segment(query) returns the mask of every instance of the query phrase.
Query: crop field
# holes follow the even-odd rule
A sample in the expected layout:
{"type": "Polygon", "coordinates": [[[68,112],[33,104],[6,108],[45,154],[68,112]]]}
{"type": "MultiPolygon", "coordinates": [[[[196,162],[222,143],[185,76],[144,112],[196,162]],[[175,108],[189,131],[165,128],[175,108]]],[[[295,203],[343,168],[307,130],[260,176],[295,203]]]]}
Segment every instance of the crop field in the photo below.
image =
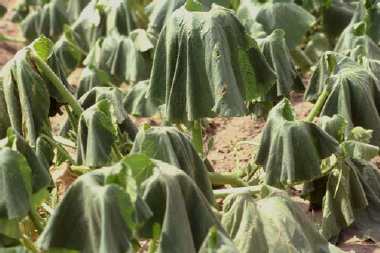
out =
{"type": "Polygon", "coordinates": [[[0,0],[0,253],[345,253],[380,253],[380,0],[0,0]]]}

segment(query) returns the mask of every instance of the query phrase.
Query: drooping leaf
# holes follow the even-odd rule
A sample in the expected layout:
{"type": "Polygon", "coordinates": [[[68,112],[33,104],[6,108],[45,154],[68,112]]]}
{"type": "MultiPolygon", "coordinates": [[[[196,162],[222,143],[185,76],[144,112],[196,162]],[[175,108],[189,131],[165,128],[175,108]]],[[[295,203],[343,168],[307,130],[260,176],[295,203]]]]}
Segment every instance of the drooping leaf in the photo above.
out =
{"type": "Polygon", "coordinates": [[[322,33],[316,33],[311,36],[310,35],[309,41],[306,45],[305,49],[305,53],[313,63],[314,63],[318,62],[323,53],[330,50],[331,46],[326,36],[322,33]]]}
{"type": "Polygon", "coordinates": [[[239,252],[233,243],[230,238],[229,238],[219,231],[214,227],[210,229],[210,231],[201,248],[198,253],[237,253],[239,252]]]}
{"type": "Polygon", "coordinates": [[[39,204],[42,198],[46,196],[46,188],[50,182],[48,177],[44,183],[41,172],[46,174],[47,172],[36,166],[35,162],[37,159],[31,155],[33,155],[31,149],[27,150],[27,148],[22,146],[25,143],[16,142],[16,149],[19,149],[26,154],[26,158],[20,153],[7,147],[1,147],[0,150],[0,233],[0,248],[17,245],[22,233],[19,226],[19,222],[29,214],[29,212],[39,204]]]}
{"type": "Polygon", "coordinates": [[[380,174],[377,169],[374,165],[367,162],[361,161],[355,161],[355,165],[357,166],[358,170],[358,174],[367,198],[368,206],[364,209],[357,210],[355,213],[355,222],[353,226],[358,229],[361,237],[365,239],[370,239],[374,241],[379,245],[380,239],[380,231],[379,227],[380,221],[378,214],[380,207],[380,198],[379,194],[380,190],[380,174]]]}
{"type": "Polygon", "coordinates": [[[291,91],[303,91],[304,87],[301,79],[297,72],[296,73],[295,67],[284,38],[285,34],[283,30],[274,30],[271,35],[262,40],[258,40],[259,47],[260,47],[263,54],[277,75],[276,85],[271,92],[270,96],[277,97],[288,97],[291,91]]]}
{"type": "Polygon", "coordinates": [[[8,148],[1,148],[0,152],[1,160],[1,179],[0,188],[2,193],[0,199],[0,217],[3,219],[19,219],[27,216],[31,206],[32,184],[32,172],[25,158],[19,153],[8,148]]]}
{"type": "Polygon", "coordinates": [[[42,7],[42,8],[32,12],[23,20],[21,24],[21,28],[23,35],[27,40],[31,41],[43,34],[48,37],[56,40],[63,32],[64,25],[68,23],[68,19],[66,14],[65,5],[63,1],[59,0],[52,0],[52,1],[42,7]]]}
{"type": "Polygon", "coordinates": [[[335,115],[332,117],[324,116],[320,117],[319,122],[319,126],[331,136],[335,138],[339,143],[344,142],[345,138],[347,123],[344,118],[340,115],[335,115]]]}
{"type": "Polygon", "coordinates": [[[350,23],[355,11],[355,6],[348,1],[333,0],[331,1],[320,1],[323,2],[330,2],[330,4],[325,4],[322,7],[322,24],[324,33],[326,34],[330,41],[330,42],[334,42],[334,41],[343,31],[350,23]]]}
{"type": "MultiPolygon", "coordinates": [[[[35,193],[44,189],[51,185],[52,181],[48,171],[50,164],[43,161],[37,151],[33,150],[31,146],[27,143],[23,137],[19,135],[16,131],[9,128],[7,138],[2,140],[7,142],[3,144],[5,145],[0,145],[0,148],[4,148],[8,147],[18,152],[25,158],[30,169],[32,174],[32,192],[35,193]]],[[[37,139],[37,144],[39,143],[40,139],[41,138],[37,139]]],[[[48,155],[49,151],[43,155],[48,155]]]]}
{"type": "Polygon", "coordinates": [[[164,253],[168,252],[179,253],[194,253],[198,252],[207,236],[211,227],[215,227],[223,233],[224,231],[217,218],[214,214],[208,201],[193,180],[184,172],[169,164],[157,160],[153,160],[158,172],[154,176],[143,183],[144,192],[143,198],[154,213],[152,217],[145,225],[142,231],[143,237],[152,238],[154,224],[159,224],[161,228],[161,232],[160,243],[157,250],[158,253],[164,253]]]}
{"type": "Polygon", "coordinates": [[[336,165],[330,173],[327,182],[325,195],[323,199],[323,218],[321,227],[321,231],[325,238],[329,240],[336,240],[342,230],[353,224],[355,220],[355,211],[363,209],[368,205],[367,199],[362,185],[359,179],[359,174],[355,166],[351,160],[344,160],[342,161],[338,161],[336,165]]]}
{"type": "MultiPolygon", "coordinates": [[[[256,199],[247,194],[232,194],[225,199],[223,211],[222,223],[238,249],[240,253],[258,252],[279,253],[286,252],[299,253],[303,252],[324,253],[337,253],[343,251],[328,243],[326,239],[321,236],[314,224],[310,221],[303,211],[284,193],[277,193],[270,188],[264,189],[261,198],[256,199]]],[[[267,188],[267,186],[262,187],[267,188]]]]}
{"type": "Polygon", "coordinates": [[[117,138],[117,130],[112,119],[111,110],[111,105],[109,101],[105,99],[103,99],[87,109],[83,112],[79,120],[77,144],[78,148],[76,162],[77,164],[92,167],[99,167],[111,165],[112,161],[112,150],[117,138]]]}
{"type": "Polygon", "coordinates": [[[178,168],[183,171],[192,178],[207,199],[212,205],[214,201],[211,184],[208,178],[208,172],[203,162],[187,137],[173,127],[152,127],[147,129],[143,128],[140,129],[137,135],[131,151],[131,154],[143,153],[152,158],[166,162],[178,168]]]}
{"type": "Polygon", "coordinates": [[[380,87],[377,81],[368,69],[364,66],[355,62],[347,57],[336,54],[326,54],[321,59],[311,79],[310,84],[305,94],[306,100],[313,100],[319,95],[326,85],[332,85],[332,89],[321,112],[321,115],[331,116],[338,114],[344,117],[348,123],[348,127],[346,131],[350,131],[353,127],[360,126],[366,129],[373,130],[373,137],[370,144],[379,145],[380,141],[380,122],[378,97],[380,97],[380,87]]]}
{"type": "Polygon", "coordinates": [[[111,83],[111,79],[108,74],[104,71],[103,71],[91,66],[84,68],[80,76],[78,88],[76,92],[76,97],[79,98],[89,91],[96,87],[109,87],[111,83]]]}
{"type": "MultiPolygon", "coordinates": [[[[164,0],[160,1],[153,1],[149,6],[150,11],[148,28],[148,32],[155,34],[158,36],[173,12],[178,9],[186,3],[186,0],[164,0]]],[[[223,0],[197,0],[196,2],[200,4],[204,10],[210,9],[213,2],[214,3],[228,7],[229,1],[223,0]]]]}
{"type": "Polygon", "coordinates": [[[153,47],[146,48],[142,44],[142,48],[148,50],[148,51],[140,51],[136,45],[132,38],[137,38],[132,36],[128,37],[120,35],[114,33],[113,35],[108,36],[98,43],[89,54],[89,55],[84,62],[87,65],[92,65],[111,74],[114,79],[119,83],[123,82],[129,82],[133,83],[148,79],[151,67],[151,61],[149,51],[153,47]]]}
{"type": "Polygon", "coordinates": [[[372,59],[380,60],[380,48],[369,36],[356,31],[357,27],[353,26],[348,26],[337,42],[335,47],[335,51],[344,54],[350,55],[354,59],[365,56],[366,57],[372,59]]]}
{"type": "Polygon", "coordinates": [[[323,129],[339,140],[341,152],[325,160],[323,164],[324,169],[329,174],[325,177],[306,185],[304,189],[308,195],[314,206],[322,205],[323,217],[321,227],[322,234],[328,239],[332,241],[337,241],[341,232],[348,227],[356,223],[360,224],[365,223],[372,219],[375,224],[377,219],[368,214],[376,211],[378,207],[376,201],[372,200],[373,205],[369,208],[369,198],[373,197],[372,192],[374,185],[368,185],[365,181],[361,169],[369,163],[365,159],[370,159],[379,152],[379,148],[361,141],[369,141],[371,134],[363,129],[354,129],[348,134],[346,128],[348,128],[347,124],[342,116],[334,115],[334,117],[323,116],[320,123],[323,129]],[[358,213],[363,214],[360,218],[358,213]]]}
{"type": "Polygon", "coordinates": [[[30,50],[42,57],[61,80],[64,85],[68,85],[66,80],[63,75],[61,67],[54,53],[50,49],[48,39],[41,37],[28,46],[18,52],[12,60],[7,63],[1,71],[2,87],[1,89],[4,95],[4,100],[11,125],[19,133],[33,146],[35,146],[37,138],[42,132],[50,135],[50,124],[48,117],[56,114],[59,110],[59,106],[67,102],[59,94],[55,87],[47,80],[46,75],[37,69],[30,57],[30,50]]]}
{"type": "Polygon", "coordinates": [[[82,60],[85,53],[80,47],[75,45],[75,42],[72,31],[66,27],[67,28],[65,32],[58,41],[54,44],[54,51],[58,60],[61,64],[63,69],[63,73],[67,76],[79,66],[82,60]]]}
{"type": "Polygon", "coordinates": [[[137,133],[137,129],[125,110],[123,104],[123,100],[126,95],[117,88],[109,87],[96,87],[91,90],[83,95],[80,99],[80,104],[81,102],[82,107],[86,109],[94,105],[101,100],[104,99],[108,100],[112,106],[111,114],[115,119],[119,129],[123,133],[127,134],[133,141],[137,133]]]}
{"type": "Polygon", "coordinates": [[[139,82],[128,89],[127,93],[124,99],[124,106],[127,112],[134,116],[145,117],[150,117],[157,113],[158,109],[150,99],[146,97],[147,92],[149,88],[149,80],[139,82]]]}
{"type": "Polygon", "coordinates": [[[69,0],[67,4],[67,12],[70,22],[72,23],[79,18],[80,14],[85,7],[89,4],[91,0],[69,0]]]}
{"type": "Polygon", "coordinates": [[[330,136],[316,125],[312,123],[299,121],[295,120],[294,113],[288,100],[284,99],[273,108],[269,114],[267,123],[264,129],[263,135],[258,153],[256,159],[256,163],[263,166],[266,172],[265,181],[268,185],[281,186],[303,182],[312,180],[322,175],[320,167],[321,161],[337,151],[338,147],[338,143],[330,136]],[[302,156],[299,154],[301,150],[302,156]]]}
{"type": "Polygon", "coordinates": [[[131,3],[133,1],[127,0],[99,0],[97,5],[103,5],[106,17],[107,35],[115,31],[120,34],[125,35],[129,35],[130,32],[137,28],[137,19],[135,16],[135,12],[132,8],[131,3]]]}
{"type": "Polygon", "coordinates": [[[97,8],[96,1],[90,1],[87,5],[82,11],[80,15],[76,20],[70,27],[71,32],[68,35],[67,33],[63,36],[68,36],[68,40],[78,47],[83,51],[88,53],[95,44],[98,39],[106,34],[106,25],[104,21],[104,16],[102,20],[102,14],[99,8],[97,8]]]}
{"type": "Polygon", "coordinates": [[[246,113],[245,102],[262,97],[269,91],[274,83],[275,76],[254,41],[247,36],[243,27],[231,11],[213,4],[209,12],[190,12],[183,7],[175,11],[168,21],[160,36],[155,53],[149,88],[147,95],[157,106],[166,104],[165,115],[167,120],[171,122],[182,122],[191,121],[206,117],[223,116],[240,116],[246,113]]]}
{"type": "Polygon", "coordinates": [[[149,208],[139,195],[141,182],[152,174],[154,165],[149,159],[139,156],[134,156],[123,159],[118,163],[111,167],[104,168],[88,173],[78,178],[70,188],[57,208],[55,212],[48,222],[46,228],[38,240],[38,244],[42,250],[76,250],[83,253],[102,252],[133,252],[133,244],[137,240],[136,235],[138,228],[153,214],[149,208]]]}
{"type": "Polygon", "coordinates": [[[282,1],[274,0],[267,1],[251,0],[242,0],[237,12],[240,19],[249,31],[249,25],[256,22],[261,24],[265,32],[268,34],[272,33],[276,29],[280,29],[284,30],[287,44],[290,49],[294,49],[302,40],[305,34],[311,27],[315,21],[315,19],[311,14],[301,7],[296,4],[291,0],[282,1]]]}

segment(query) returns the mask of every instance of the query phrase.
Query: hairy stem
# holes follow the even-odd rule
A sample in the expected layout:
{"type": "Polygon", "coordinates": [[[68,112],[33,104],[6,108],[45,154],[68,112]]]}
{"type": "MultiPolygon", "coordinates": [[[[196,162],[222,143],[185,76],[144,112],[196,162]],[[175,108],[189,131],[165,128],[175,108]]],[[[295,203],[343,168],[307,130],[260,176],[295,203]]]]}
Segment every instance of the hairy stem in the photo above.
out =
{"type": "Polygon", "coordinates": [[[323,89],[323,91],[318,98],[317,102],[316,102],[311,111],[306,118],[305,121],[310,122],[312,122],[320,113],[331,91],[331,89],[327,87],[323,89]]]}
{"type": "Polygon", "coordinates": [[[216,198],[224,198],[229,195],[232,194],[241,194],[245,193],[250,194],[256,194],[260,192],[261,190],[261,185],[257,185],[259,186],[252,186],[236,188],[223,189],[215,190],[213,191],[215,199],[216,198]]]}
{"type": "Polygon", "coordinates": [[[203,157],[203,140],[202,131],[201,120],[197,120],[193,122],[192,131],[192,143],[197,152],[203,157]]]}
{"type": "Polygon", "coordinates": [[[244,187],[249,186],[237,176],[233,174],[223,174],[214,172],[210,172],[208,173],[209,177],[210,182],[211,180],[212,185],[230,185],[234,187],[244,187]]]}
{"type": "Polygon", "coordinates": [[[36,54],[32,53],[31,55],[32,59],[38,67],[46,77],[54,86],[60,94],[64,99],[71,107],[76,116],[79,118],[83,111],[82,107],[72,94],[69,91],[54,72],[44,60],[36,54]]]}

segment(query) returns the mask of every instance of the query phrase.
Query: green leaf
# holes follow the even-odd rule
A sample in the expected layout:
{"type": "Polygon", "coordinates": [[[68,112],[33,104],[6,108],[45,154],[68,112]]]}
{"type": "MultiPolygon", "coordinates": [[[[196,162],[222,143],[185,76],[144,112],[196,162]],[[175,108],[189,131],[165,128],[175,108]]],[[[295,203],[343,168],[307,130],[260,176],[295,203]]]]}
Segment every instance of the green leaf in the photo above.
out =
{"type": "MultiPolygon", "coordinates": [[[[46,251],[55,250],[76,250],[83,253],[98,252],[129,252],[133,251],[133,244],[137,239],[137,230],[152,214],[149,208],[138,195],[138,192],[133,190],[133,186],[139,186],[131,170],[131,165],[141,164],[141,157],[132,157],[123,159],[123,160],[111,167],[101,169],[85,174],[77,179],[67,192],[49,221],[44,231],[38,239],[38,244],[41,249],[46,251]],[[76,224],[75,228],[68,224],[76,224]],[[133,159],[129,165],[129,159],[133,159]],[[136,163],[137,158],[140,162],[136,163]]],[[[138,170],[139,167],[134,167],[133,170],[138,170]]]]}
{"type": "Polygon", "coordinates": [[[141,128],[137,135],[130,154],[144,154],[152,158],[166,162],[178,168],[183,171],[192,178],[204,195],[212,205],[214,201],[211,184],[208,178],[207,168],[205,166],[203,162],[187,137],[183,134],[173,127],[152,127],[148,129],[141,128]]]}
{"type": "Polygon", "coordinates": [[[200,249],[203,242],[206,238],[211,227],[216,227],[218,230],[223,231],[222,227],[214,213],[213,210],[201,191],[190,176],[173,166],[158,160],[153,160],[156,167],[154,175],[143,184],[144,188],[143,198],[150,208],[154,213],[153,217],[146,223],[141,232],[143,238],[154,238],[154,224],[159,224],[162,232],[159,241],[160,243],[157,252],[181,252],[196,253],[200,249]]]}
{"type": "Polygon", "coordinates": [[[304,36],[314,23],[315,19],[310,13],[290,0],[282,1],[263,1],[265,2],[248,0],[242,0],[237,12],[239,18],[248,31],[251,29],[251,25],[256,22],[262,25],[263,30],[268,34],[272,33],[275,29],[284,29],[286,42],[289,48],[293,49],[300,44],[304,36]]]}
{"type": "Polygon", "coordinates": [[[228,234],[232,239],[236,246],[239,252],[247,253],[252,252],[316,252],[337,253],[342,251],[328,242],[318,231],[315,225],[308,219],[303,210],[284,193],[264,186],[262,190],[268,194],[266,197],[255,199],[251,196],[247,194],[233,194],[225,198],[223,212],[222,223],[228,234]]]}
{"type": "Polygon", "coordinates": [[[365,160],[369,161],[370,160],[379,154],[379,147],[364,143],[356,141],[346,141],[341,144],[341,148],[345,155],[345,156],[360,160],[365,160]]]}
{"type": "Polygon", "coordinates": [[[308,122],[298,121],[294,120],[294,113],[288,100],[284,99],[273,108],[269,114],[267,123],[264,130],[259,150],[256,159],[256,164],[264,166],[265,172],[265,180],[266,184],[280,187],[282,186],[295,184],[315,179],[322,175],[320,167],[322,158],[323,159],[338,151],[338,142],[316,125],[308,122]]]}
{"type": "Polygon", "coordinates": [[[258,41],[261,50],[263,54],[269,63],[276,73],[277,77],[276,86],[274,86],[268,96],[272,99],[278,97],[288,97],[291,91],[297,91],[299,92],[304,90],[304,86],[302,81],[296,70],[287,45],[285,41],[285,32],[280,29],[275,29],[270,35],[263,39],[258,41]]]}
{"type": "Polygon", "coordinates": [[[124,99],[124,106],[127,112],[134,116],[145,117],[150,117],[155,115],[158,111],[158,109],[150,99],[145,96],[149,88],[149,80],[139,82],[128,89],[127,93],[124,99]]]}
{"type": "Polygon", "coordinates": [[[65,3],[60,0],[51,0],[50,2],[35,10],[30,12],[21,23],[21,30],[24,36],[27,40],[31,41],[38,38],[39,36],[44,35],[56,41],[63,32],[64,27],[68,22],[65,6],[65,3]]]}
{"type": "Polygon", "coordinates": [[[213,4],[209,12],[191,12],[183,8],[176,10],[167,21],[166,27],[162,30],[154,57],[149,89],[146,96],[158,106],[165,105],[165,118],[170,122],[185,122],[197,120],[206,117],[223,116],[221,117],[241,116],[247,114],[245,102],[261,98],[271,89],[275,80],[275,75],[254,41],[248,37],[242,26],[232,11],[213,4]],[[181,65],[181,71],[176,71],[177,67],[181,65]],[[190,51],[195,53],[189,54],[190,51]]]}
{"type": "Polygon", "coordinates": [[[101,41],[98,42],[96,47],[93,48],[83,63],[88,66],[91,65],[101,70],[108,72],[117,83],[128,82],[133,83],[148,79],[151,67],[151,59],[147,51],[141,51],[141,49],[146,50],[152,47],[138,43],[137,39],[143,40],[140,33],[140,39],[137,31],[128,37],[120,35],[115,33],[106,37],[101,41]]]}
{"type": "Polygon", "coordinates": [[[346,135],[348,135],[351,129],[359,126],[373,131],[373,137],[369,143],[375,145],[380,145],[380,104],[377,102],[380,95],[380,91],[377,85],[377,80],[372,73],[367,67],[355,62],[351,59],[342,55],[334,53],[335,62],[333,70],[329,70],[331,65],[327,60],[327,52],[321,59],[317,67],[312,76],[309,87],[306,91],[305,96],[306,100],[312,101],[319,95],[326,85],[332,85],[332,89],[321,112],[321,115],[332,116],[339,113],[347,122],[346,135]],[[365,100],[361,99],[366,96],[365,100]]]}
{"type": "Polygon", "coordinates": [[[52,52],[53,46],[54,45],[52,41],[46,37],[42,35],[31,44],[31,47],[34,49],[35,53],[45,61],[50,57],[52,52]]]}
{"type": "Polygon", "coordinates": [[[237,253],[239,252],[231,240],[223,233],[217,230],[217,228],[213,227],[210,230],[208,235],[198,253],[237,253]]]}

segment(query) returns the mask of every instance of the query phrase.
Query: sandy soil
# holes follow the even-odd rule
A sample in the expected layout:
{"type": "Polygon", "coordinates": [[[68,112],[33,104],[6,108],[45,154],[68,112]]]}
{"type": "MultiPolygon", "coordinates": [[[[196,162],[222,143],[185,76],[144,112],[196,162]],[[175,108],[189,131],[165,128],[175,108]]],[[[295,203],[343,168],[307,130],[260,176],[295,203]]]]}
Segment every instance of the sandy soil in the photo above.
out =
{"type": "MultiPolygon", "coordinates": [[[[257,119],[247,116],[247,117],[223,119],[223,118],[210,119],[209,122],[210,127],[206,130],[206,135],[207,143],[212,137],[214,140],[213,144],[208,152],[208,157],[212,164],[217,171],[232,171],[237,168],[245,166],[253,159],[252,152],[257,147],[254,140],[258,136],[265,124],[263,120],[257,119]]],[[[370,242],[362,241],[355,237],[355,231],[349,230],[344,233],[342,242],[338,246],[347,251],[353,250],[358,253],[380,253],[380,248],[370,242]]],[[[64,192],[68,185],[72,183],[74,179],[73,175],[68,172],[66,163],[60,168],[56,168],[52,170],[53,176],[59,188],[60,193],[64,192]]],[[[13,56],[22,45],[13,43],[0,43],[0,69],[13,56]]],[[[291,100],[296,112],[298,118],[302,118],[306,116],[313,105],[302,101],[302,94],[292,94],[291,100]]],[[[0,22],[0,33],[15,36],[19,36],[18,26],[10,22],[11,13],[9,12],[0,22]]],[[[310,213],[308,210],[308,203],[298,197],[293,198],[310,217],[313,221],[318,221],[321,217],[321,213],[310,213]]],[[[53,129],[56,133],[59,127],[65,119],[65,115],[52,118],[53,129]]],[[[9,10],[15,6],[16,0],[0,0],[0,3],[8,7],[9,10]]],[[[155,124],[159,121],[155,119],[135,119],[138,125],[146,123],[155,124]]],[[[77,70],[69,79],[70,83],[74,85],[77,83],[81,70],[77,70]]],[[[380,164],[380,159],[377,159],[377,164],[380,164]]]]}

